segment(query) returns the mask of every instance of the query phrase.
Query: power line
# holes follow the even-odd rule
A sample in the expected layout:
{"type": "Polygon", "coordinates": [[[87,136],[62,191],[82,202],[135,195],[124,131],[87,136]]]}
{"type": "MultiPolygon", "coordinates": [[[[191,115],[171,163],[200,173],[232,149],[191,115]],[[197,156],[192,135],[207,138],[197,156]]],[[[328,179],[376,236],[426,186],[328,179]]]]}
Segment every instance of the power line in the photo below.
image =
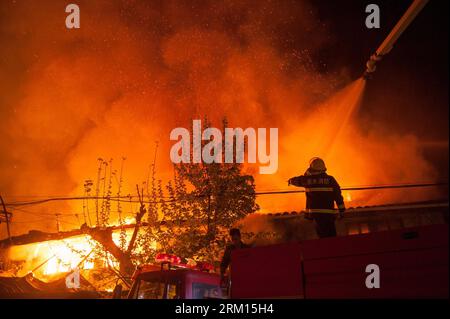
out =
{"type": "MultiPolygon", "coordinates": [[[[448,182],[432,182],[434,183],[428,182],[416,182],[414,183],[396,183],[386,184],[374,185],[366,184],[362,185],[344,186],[340,188],[343,190],[360,190],[382,188],[400,188],[398,187],[405,188],[411,187],[434,186],[440,186],[444,185],[448,186],[448,182]]],[[[259,190],[258,189],[257,193],[277,192],[292,191],[287,188],[283,189],[279,189],[269,188],[271,189],[259,190]]]]}
{"type": "MultiPolygon", "coordinates": [[[[412,188],[427,187],[444,186],[444,185],[448,186],[448,182],[444,182],[440,183],[433,183],[411,184],[384,185],[370,186],[362,186],[346,187],[342,187],[341,190],[346,191],[355,191],[368,190],[385,189],[389,189],[412,188]]],[[[277,194],[300,193],[304,193],[306,190],[281,190],[283,191],[261,192],[255,193],[258,195],[267,195],[277,194]]]]}
{"type": "MultiPolygon", "coordinates": [[[[24,210],[23,208],[19,208],[15,207],[17,208],[13,208],[13,211],[17,213],[17,212],[27,214],[34,216],[40,216],[45,215],[45,217],[32,220],[22,220],[18,221],[12,220],[9,222],[12,224],[42,223],[44,221],[50,221],[52,222],[56,220],[56,218],[55,214],[35,212],[32,212],[28,210],[24,210]]],[[[60,219],[63,218],[70,218],[75,217],[80,214],[65,214],[63,213],[59,215],[59,222],[62,223],[70,225],[80,226],[81,222],[77,219],[78,223],[79,224],[60,219]]],[[[133,213],[129,213],[124,215],[125,218],[130,217],[134,217],[133,213]]],[[[115,213],[118,211],[111,211],[111,213],[115,213]]]]}
{"type": "Polygon", "coordinates": [[[47,218],[43,218],[41,219],[31,220],[11,221],[12,224],[27,224],[38,223],[42,223],[42,221],[44,221],[48,220],[47,218]]]}
{"type": "Polygon", "coordinates": [[[34,212],[27,210],[26,210],[22,208],[15,207],[14,206],[13,211],[18,211],[22,213],[28,214],[36,216],[42,216],[42,215],[54,218],[54,214],[50,213],[34,212]]]}
{"type": "MultiPolygon", "coordinates": [[[[6,206],[11,207],[34,205],[57,201],[72,201],[89,199],[94,200],[108,200],[129,203],[134,203],[139,204],[140,200],[132,200],[138,196],[134,195],[128,195],[126,196],[100,196],[96,197],[88,196],[62,197],[53,197],[40,200],[17,202],[5,203],[6,206]]],[[[342,187],[341,190],[348,191],[358,191],[367,190],[388,189],[413,188],[425,187],[448,186],[448,182],[440,182],[436,183],[398,184],[382,185],[362,186],[342,187]]],[[[256,196],[267,195],[302,193],[306,192],[303,190],[287,190],[265,191],[254,192],[256,196]]],[[[148,204],[168,203],[178,201],[175,199],[166,199],[168,200],[150,201],[143,201],[143,203],[148,204]]],[[[195,195],[198,197],[207,197],[200,195],[195,195]]],[[[163,198],[168,198],[167,196],[163,196],[163,198]]]]}
{"type": "MultiPolygon", "coordinates": [[[[368,184],[362,185],[357,185],[341,188],[344,190],[350,190],[350,188],[368,188],[389,186],[390,187],[409,187],[407,186],[415,187],[423,185],[436,186],[444,185],[448,185],[448,182],[438,182],[434,183],[424,182],[425,183],[417,182],[412,183],[401,183],[395,184],[397,183],[381,185],[376,186],[368,184]]],[[[67,198],[67,195],[63,195],[59,194],[60,195],[12,195],[7,197],[12,198],[40,198],[44,199],[53,198],[57,199],[59,198],[64,199],[62,198],[67,198]]],[[[274,192],[285,191],[290,191],[287,189],[267,188],[269,189],[261,189],[256,192],[258,193],[274,192]]],[[[83,196],[79,195],[72,198],[89,199],[104,199],[107,197],[103,197],[83,196]]],[[[128,195],[118,196],[111,196],[108,198],[112,199],[119,198],[123,199],[128,198],[126,199],[137,197],[136,195],[132,195],[128,195]]],[[[170,198],[167,196],[163,196],[163,198],[170,198]]],[[[10,203],[14,205],[14,202],[10,203]]],[[[136,202],[139,203],[139,201],[136,202]]]]}

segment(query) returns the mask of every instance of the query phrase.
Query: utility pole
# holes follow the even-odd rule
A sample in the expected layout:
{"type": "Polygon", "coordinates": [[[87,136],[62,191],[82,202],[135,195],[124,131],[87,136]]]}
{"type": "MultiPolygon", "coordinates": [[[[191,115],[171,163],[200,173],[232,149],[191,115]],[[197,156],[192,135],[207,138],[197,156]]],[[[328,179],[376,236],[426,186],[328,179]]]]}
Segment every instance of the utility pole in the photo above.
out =
{"type": "Polygon", "coordinates": [[[3,199],[1,195],[0,196],[0,200],[2,204],[3,210],[4,216],[5,214],[5,218],[7,229],[7,233],[9,241],[11,241],[11,237],[9,221],[9,214],[11,214],[7,211],[6,206],[3,199]]]}

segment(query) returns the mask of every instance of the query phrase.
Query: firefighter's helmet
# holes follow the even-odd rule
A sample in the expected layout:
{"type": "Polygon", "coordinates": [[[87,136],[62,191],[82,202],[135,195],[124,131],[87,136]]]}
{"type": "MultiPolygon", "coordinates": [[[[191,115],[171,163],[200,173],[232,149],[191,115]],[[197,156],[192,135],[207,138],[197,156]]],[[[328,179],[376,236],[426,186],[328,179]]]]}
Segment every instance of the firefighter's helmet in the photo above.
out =
{"type": "Polygon", "coordinates": [[[317,157],[315,157],[311,159],[309,165],[310,163],[310,170],[314,171],[315,172],[325,172],[327,169],[324,162],[321,158],[317,157]]]}

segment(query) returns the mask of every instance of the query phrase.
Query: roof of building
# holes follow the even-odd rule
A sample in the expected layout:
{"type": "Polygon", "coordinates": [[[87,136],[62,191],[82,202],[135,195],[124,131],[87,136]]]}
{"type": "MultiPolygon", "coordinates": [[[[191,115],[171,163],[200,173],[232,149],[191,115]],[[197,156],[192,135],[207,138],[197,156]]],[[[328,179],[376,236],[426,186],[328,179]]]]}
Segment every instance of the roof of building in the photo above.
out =
{"type": "MultiPolygon", "coordinates": [[[[371,212],[391,211],[396,210],[405,210],[429,208],[437,208],[448,207],[449,203],[448,199],[444,200],[434,200],[417,202],[403,203],[396,203],[379,205],[363,206],[350,207],[346,209],[346,213],[371,212]]],[[[305,213],[305,211],[286,211],[282,212],[265,213],[267,214],[259,213],[262,215],[273,217],[294,217],[299,216],[305,213]]]]}

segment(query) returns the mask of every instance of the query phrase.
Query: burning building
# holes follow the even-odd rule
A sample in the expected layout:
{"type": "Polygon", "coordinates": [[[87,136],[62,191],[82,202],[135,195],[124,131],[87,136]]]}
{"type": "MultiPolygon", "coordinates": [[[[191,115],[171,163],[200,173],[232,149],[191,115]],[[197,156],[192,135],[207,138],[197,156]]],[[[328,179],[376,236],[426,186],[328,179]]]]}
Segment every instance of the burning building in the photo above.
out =
{"type": "MultiPolygon", "coordinates": [[[[259,174],[256,165],[244,165],[245,173],[254,176],[257,192],[286,191],[288,177],[301,174],[311,156],[322,156],[342,186],[365,186],[446,181],[448,177],[448,124],[442,122],[448,113],[447,74],[433,64],[431,60],[447,61],[448,46],[439,35],[434,40],[420,34],[423,45],[416,47],[416,40],[406,33],[402,36],[405,41],[385,63],[371,83],[358,78],[360,69],[376,43],[387,34],[367,33],[332,19],[333,3],[315,4],[308,1],[192,1],[79,1],[82,23],[80,29],[66,30],[64,5],[50,0],[33,3],[22,1],[1,2],[0,9],[0,115],[4,120],[0,128],[2,156],[0,163],[0,191],[7,204],[5,209],[12,213],[10,223],[13,237],[32,230],[51,233],[79,229],[81,225],[98,226],[98,214],[108,209],[111,225],[135,216],[141,203],[132,200],[136,183],[148,182],[149,167],[156,167],[158,176],[164,181],[171,181],[173,172],[169,157],[171,144],[169,137],[173,128],[188,126],[192,119],[207,117],[217,126],[225,117],[233,127],[275,127],[279,129],[278,168],[276,175],[259,174]],[[118,206],[97,198],[114,197],[107,181],[119,188],[117,197],[129,195],[118,206]],[[415,65],[412,51],[428,57],[415,65]],[[362,48],[355,48],[356,34],[362,48]],[[350,67],[355,61],[357,72],[350,67]],[[339,36],[334,29],[344,30],[339,36]]],[[[87,271],[95,261],[83,258],[93,249],[87,238],[77,237],[66,241],[44,242],[23,250],[19,247],[10,251],[16,259],[32,263],[23,269],[32,270],[47,260],[39,269],[43,276],[63,272],[77,264],[87,271]]],[[[350,207],[408,203],[445,197],[445,190],[430,187],[343,193],[350,207]]],[[[300,210],[305,201],[297,194],[257,196],[260,213],[300,210]]],[[[424,20],[417,22],[417,27],[430,29],[433,14],[442,11],[443,4],[432,3],[423,9],[424,20]]],[[[355,226],[345,226],[341,232],[365,232],[362,222],[355,226]]],[[[394,14],[403,10],[404,4],[385,4],[394,14]]],[[[0,238],[7,238],[6,229],[0,227],[0,238]]],[[[99,263],[115,263],[106,256],[99,263]]]]}

